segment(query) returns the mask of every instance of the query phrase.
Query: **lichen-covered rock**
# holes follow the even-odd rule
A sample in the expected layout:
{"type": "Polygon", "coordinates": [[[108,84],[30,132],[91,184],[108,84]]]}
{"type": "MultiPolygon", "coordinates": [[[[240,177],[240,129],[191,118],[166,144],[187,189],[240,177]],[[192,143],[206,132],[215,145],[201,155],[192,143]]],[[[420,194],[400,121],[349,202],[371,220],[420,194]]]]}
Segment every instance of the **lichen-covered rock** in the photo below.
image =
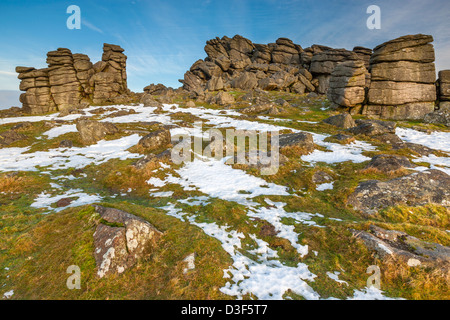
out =
{"type": "Polygon", "coordinates": [[[84,144],[91,144],[95,143],[103,138],[107,135],[114,134],[120,131],[114,124],[107,122],[100,122],[93,120],[82,119],[76,122],[76,127],[80,135],[81,139],[84,144]]]}
{"type": "Polygon", "coordinates": [[[169,130],[165,128],[164,128],[157,130],[148,134],[142,138],[140,140],[138,144],[138,145],[142,147],[148,151],[152,151],[158,149],[166,147],[171,143],[171,135],[169,130]]]}
{"type": "Polygon", "coordinates": [[[435,204],[450,207],[450,190],[448,187],[450,184],[450,176],[439,170],[426,170],[426,171],[415,173],[388,181],[383,181],[373,180],[361,182],[353,193],[349,197],[347,203],[357,210],[367,214],[371,214],[376,212],[381,209],[398,205],[419,206],[429,204],[435,204]]]}
{"type": "Polygon", "coordinates": [[[101,278],[110,274],[120,274],[135,264],[139,259],[144,257],[151,248],[163,234],[148,222],[136,216],[121,210],[94,205],[96,212],[100,214],[102,220],[97,227],[94,236],[94,244],[95,248],[94,255],[97,266],[97,275],[101,278]]]}
{"type": "Polygon", "coordinates": [[[350,230],[356,238],[361,239],[368,248],[377,252],[382,259],[388,262],[393,259],[396,264],[398,260],[410,267],[421,267],[423,266],[443,269],[447,274],[450,266],[450,248],[436,243],[427,242],[411,236],[404,232],[393,230],[386,230],[377,226],[371,225],[368,231],[350,230]]]}
{"type": "Polygon", "coordinates": [[[441,124],[450,127],[450,110],[439,110],[425,115],[424,120],[425,123],[437,124],[441,124]]]}

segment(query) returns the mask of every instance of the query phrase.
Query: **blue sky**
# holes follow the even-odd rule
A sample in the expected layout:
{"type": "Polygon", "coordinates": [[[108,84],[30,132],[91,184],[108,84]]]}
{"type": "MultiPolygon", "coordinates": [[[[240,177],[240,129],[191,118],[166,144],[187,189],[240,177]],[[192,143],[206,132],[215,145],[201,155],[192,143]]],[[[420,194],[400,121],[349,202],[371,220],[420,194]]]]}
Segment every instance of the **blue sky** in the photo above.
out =
{"type": "Polygon", "coordinates": [[[241,34],[256,43],[272,43],[279,37],[287,37],[306,48],[313,44],[322,44],[334,47],[352,49],[356,44],[372,48],[381,43],[403,35],[421,33],[434,35],[438,69],[450,69],[450,0],[387,0],[376,1],[356,0],[256,0],[237,0],[227,1],[205,0],[178,0],[174,1],[146,0],[122,1],[118,0],[98,1],[54,1],[2,0],[0,7],[0,90],[18,90],[19,81],[13,69],[18,65],[45,67],[46,52],[61,47],[67,47],[74,53],[87,53],[94,63],[101,59],[103,42],[121,45],[128,57],[127,66],[129,88],[134,91],[142,91],[143,87],[151,83],[162,83],[168,86],[179,87],[179,80],[194,61],[207,56],[203,50],[206,40],[219,36],[241,34]],[[69,5],[78,5],[81,10],[82,30],[69,30],[66,26],[67,15],[66,10],[69,5]],[[366,12],[368,5],[378,5],[381,9],[381,30],[369,30],[366,26],[366,21],[369,16],[366,12]]]}

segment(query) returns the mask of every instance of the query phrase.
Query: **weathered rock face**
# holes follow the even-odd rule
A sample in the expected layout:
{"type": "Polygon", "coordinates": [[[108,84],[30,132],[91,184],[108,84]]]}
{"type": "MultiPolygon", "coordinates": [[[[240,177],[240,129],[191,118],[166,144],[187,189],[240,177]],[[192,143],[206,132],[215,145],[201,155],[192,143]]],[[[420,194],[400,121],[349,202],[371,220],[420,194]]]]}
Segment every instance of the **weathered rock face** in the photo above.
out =
{"type": "Polygon", "coordinates": [[[367,115],[393,119],[422,119],[424,115],[433,111],[436,98],[434,52],[432,43],[434,37],[420,34],[401,37],[382,44],[376,47],[370,60],[371,83],[368,95],[368,104],[363,108],[363,113],[367,115]]]}
{"type": "Polygon", "coordinates": [[[349,61],[359,60],[358,55],[354,52],[343,49],[331,49],[319,53],[314,55],[311,60],[310,71],[318,81],[317,93],[322,94],[327,93],[329,85],[329,80],[333,71],[338,64],[342,62],[349,61]]]}
{"type": "Polygon", "coordinates": [[[440,103],[439,106],[439,110],[449,113],[450,113],[450,70],[444,70],[439,72],[439,79],[438,83],[439,87],[438,86],[439,92],[439,99],[440,103]]]}
{"type": "Polygon", "coordinates": [[[358,55],[359,59],[363,61],[366,68],[368,71],[370,64],[370,58],[373,52],[373,50],[371,49],[359,46],[355,47],[354,47],[352,51],[354,52],[358,55]]]}
{"type": "Polygon", "coordinates": [[[38,69],[26,67],[17,67],[16,71],[20,80],[20,90],[25,91],[20,98],[25,112],[35,114],[56,111],[62,111],[75,107],[83,102],[87,102],[96,104],[113,103],[117,98],[130,93],[127,87],[126,62],[127,57],[123,53],[123,49],[116,45],[104,44],[102,60],[93,65],[87,55],[81,54],[73,54],[69,49],[61,48],[47,53],[47,60],[48,68],[38,69]]]}
{"type": "Polygon", "coordinates": [[[342,62],[335,67],[331,74],[329,82],[329,88],[327,94],[328,99],[337,106],[346,107],[354,107],[362,104],[365,100],[365,89],[367,85],[368,73],[362,60],[352,60],[350,61],[342,62]]]}
{"type": "Polygon", "coordinates": [[[276,43],[264,44],[254,44],[249,40],[241,36],[237,35],[232,38],[226,37],[214,39],[207,41],[205,48],[207,55],[206,59],[196,61],[181,81],[184,89],[202,97],[205,90],[211,91],[224,90],[234,88],[246,90],[258,89],[287,91],[299,93],[311,92],[315,91],[315,86],[310,82],[314,79],[308,69],[311,58],[307,54],[303,60],[303,50],[301,46],[293,43],[291,39],[283,38],[276,39],[276,43]]]}
{"type": "Polygon", "coordinates": [[[100,223],[97,228],[94,234],[94,242],[95,248],[94,255],[98,269],[97,274],[100,278],[110,274],[120,274],[132,266],[150,250],[151,246],[156,244],[162,233],[149,223],[141,218],[120,210],[112,208],[108,208],[96,205],[95,207],[96,211],[107,224],[100,223]]]}
{"type": "Polygon", "coordinates": [[[450,191],[448,187],[450,184],[450,176],[439,170],[428,170],[422,172],[416,173],[384,182],[376,180],[372,180],[360,183],[354,192],[348,197],[348,204],[352,205],[355,210],[361,211],[367,214],[371,214],[380,209],[397,205],[404,204],[411,206],[419,206],[431,203],[449,207],[450,205],[450,191]]]}

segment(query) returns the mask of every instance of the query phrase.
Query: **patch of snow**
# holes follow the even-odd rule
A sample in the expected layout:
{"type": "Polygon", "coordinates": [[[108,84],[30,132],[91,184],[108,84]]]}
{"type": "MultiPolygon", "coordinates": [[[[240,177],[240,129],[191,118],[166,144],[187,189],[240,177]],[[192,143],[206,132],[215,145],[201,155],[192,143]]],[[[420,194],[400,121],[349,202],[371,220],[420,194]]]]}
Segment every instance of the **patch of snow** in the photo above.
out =
{"type": "Polygon", "coordinates": [[[45,192],[45,191],[38,195],[34,202],[31,205],[31,207],[38,208],[47,208],[47,210],[52,211],[58,212],[63,210],[67,208],[81,206],[83,205],[101,201],[101,197],[97,195],[90,195],[85,193],[80,189],[72,189],[67,191],[63,194],[53,196],[45,192]],[[64,198],[78,198],[72,201],[68,206],[57,208],[52,208],[51,205],[64,198]]]}
{"type": "Polygon", "coordinates": [[[406,128],[396,128],[396,134],[404,141],[423,145],[430,148],[445,151],[450,152],[450,132],[445,132],[435,131],[430,134],[412,129],[406,128]]]}
{"type": "MultiPolygon", "coordinates": [[[[176,217],[181,220],[187,219],[190,223],[199,227],[208,235],[220,240],[224,249],[233,258],[233,265],[224,271],[224,278],[229,278],[230,280],[224,287],[219,290],[224,293],[242,299],[243,295],[251,293],[259,299],[271,299],[280,300],[285,292],[289,289],[307,299],[319,299],[320,297],[308,284],[305,280],[313,281],[316,276],[309,271],[307,265],[300,263],[295,267],[284,266],[279,260],[269,260],[269,257],[274,257],[274,252],[269,250],[263,246],[261,250],[256,249],[251,251],[253,253],[257,252],[261,254],[259,261],[252,260],[241,253],[238,249],[241,249],[241,240],[246,236],[234,230],[228,230],[228,226],[219,226],[215,223],[197,223],[194,216],[187,216],[184,214],[171,203],[168,206],[161,208],[167,211],[169,215],[176,217]]],[[[255,235],[251,237],[255,240],[255,235]]]]}
{"type": "Polygon", "coordinates": [[[224,200],[233,201],[243,204],[249,203],[247,199],[262,195],[289,195],[286,187],[267,182],[260,178],[250,175],[243,171],[238,169],[234,169],[230,166],[225,164],[226,158],[219,160],[212,159],[208,161],[197,159],[191,162],[187,162],[184,166],[176,171],[180,178],[169,176],[166,180],[170,183],[176,183],[181,185],[187,190],[198,190],[209,195],[211,197],[216,197],[224,200]]]}
{"type": "Polygon", "coordinates": [[[10,290],[10,291],[4,293],[3,296],[7,299],[11,298],[13,296],[14,292],[14,290],[10,290]]]}
{"type": "Polygon", "coordinates": [[[72,132],[77,132],[76,126],[75,124],[71,124],[69,125],[63,125],[55,127],[43,133],[43,135],[47,136],[48,139],[52,139],[64,134],[72,132]]]}
{"type": "Polygon", "coordinates": [[[328,190],[332,190],[333,188],[333,186],[334,182],[329,182],[331,183],[325,183],[318,185],[317,184],[316,190],[321,191],[328,190]]]}
{"type": "Polygon", "coordinates": [[[362,289],[363,290],[354,290],[354,296],[352,297],[348,297],[347,300],[402,300],[404,299],[394,298],[390,298],[383,295],[383,291],[380,290],[372,286],[368,288],[367,287],[362,289]]]}
{"type": "Polygon", "coordinates": [[[348,283],[345,281],[339,279],[340,272],[336,271],[334,273],[328,272],[326,273],[328,277],[337,282],[340,283],[346,284],[348,287],[348,283]]]}
{"type": "Polygon", "coordinates": [[[138,133],[118,139],[108,141],[102,140],[92,145],[80,148],[76,147],[69,149],[59,148],[46,151],[39,151],[32,153],[23,153],[30,148],[6,148],[0,149],[0,171],[37,171],[36,166],[47,167],[51,170],[74,168],[79,169],[91,164],[100,164],[112,159],[118,159],[123,160],[131,158],[139,158],[141,155],[128,152],[127,149],[137,144],[140,139],[138,133]]]}

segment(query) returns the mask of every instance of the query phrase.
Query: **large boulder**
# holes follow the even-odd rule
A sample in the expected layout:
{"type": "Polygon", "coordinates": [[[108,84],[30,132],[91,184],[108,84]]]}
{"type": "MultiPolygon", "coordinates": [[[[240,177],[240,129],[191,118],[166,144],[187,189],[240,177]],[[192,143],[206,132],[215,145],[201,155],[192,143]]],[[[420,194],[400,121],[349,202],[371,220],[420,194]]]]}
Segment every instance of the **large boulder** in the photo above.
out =
{"type": "Polygon", "coordinates": [[[356,126],[347,129],[347,131],[355,135],[359,135],[374,136],[385,134],[395,134],[396,123],[391,121],[373,120],[356,120],[356,126]]]}
{"type": "Polygon", "coordinates": [[[92,144],[102,139],[107,135],[114,134],[120,131],[114,124],[107,122],[100,122],[93,120],[82,119],[76,122],[76,127],[80,135],[81,139],[84,144],[92,144]]]}
{"type": "Polygon", "coordinates": [[[97,266],[97,274],[100,278],[112,274],[120,274],[132,266],[140,259],[146,256],[162,235],[163,234],[148,222],[136,216],[121,210],[94,205],[94,209],[99,213],[102,220],[98,225],[94,234],[94,255],[97,266]]]}
{"type": "Polygon", "coordinates": [[[347,203],[352,206],[355,210],[361,211],[367,214],[372,214],[384,208],[391,207],[398,205],[419,206],[430,204],[435,204],[450,207],[450,190],[448,187],[450,184],[450,176],[439,170],[426,170],[426,171],[415,173],[388,181],[383,181],[373,180],[361,182],[353,193],[349,197],[347,203]]]}

